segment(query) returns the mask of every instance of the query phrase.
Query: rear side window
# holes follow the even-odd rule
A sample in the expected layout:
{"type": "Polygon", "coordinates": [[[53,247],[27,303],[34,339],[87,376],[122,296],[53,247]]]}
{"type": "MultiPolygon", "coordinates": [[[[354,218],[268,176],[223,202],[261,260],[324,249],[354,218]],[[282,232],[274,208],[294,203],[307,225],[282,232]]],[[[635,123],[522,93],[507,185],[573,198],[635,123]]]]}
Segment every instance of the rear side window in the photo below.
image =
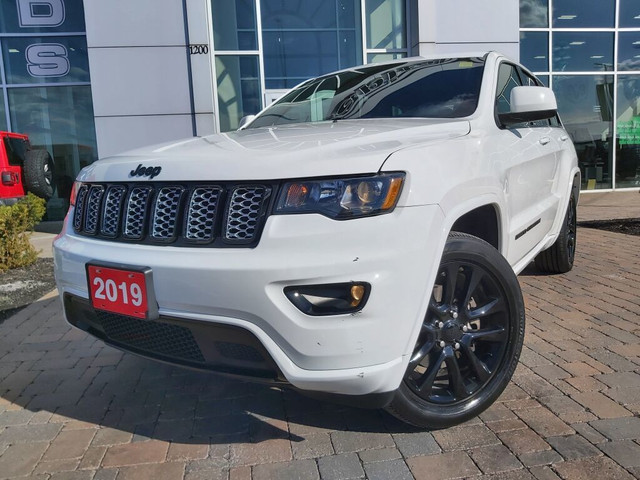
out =
{"type": "Polygon", "coordinates": [[[28,148],[28,144],[25,140],[18,138],[5,137],[4,139],[5,149],[7,153],[9,164],[13,166],[22,166],[24,163],[26,153],[28,148]]]}

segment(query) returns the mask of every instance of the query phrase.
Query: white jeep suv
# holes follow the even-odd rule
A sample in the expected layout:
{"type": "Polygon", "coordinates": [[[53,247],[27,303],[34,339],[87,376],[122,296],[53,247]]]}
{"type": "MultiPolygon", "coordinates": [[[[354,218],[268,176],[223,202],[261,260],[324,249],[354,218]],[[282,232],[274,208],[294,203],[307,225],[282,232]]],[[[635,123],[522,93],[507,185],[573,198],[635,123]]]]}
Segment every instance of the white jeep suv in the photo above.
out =
{"type": "Polygon", "coordinates": [[[54,244],[57,282],[67,321],[117,348],[174,364],[268,381],[362,405],[384,407],[408,423],[433,428],[451,426],[480,413],[501,394],[516,367],[524,337],[525,309],[516,275],[532,261],[548,272],[565,272],[572,268],[575,249],[576,214],[580,177],[575,150],[559,119],[554,94],[524,68],[494,52],[445,58],[417,58],[351,68],[302,83],[234,132],[166,144],[103,159],[80,171],[64,227],[54,244]]]}

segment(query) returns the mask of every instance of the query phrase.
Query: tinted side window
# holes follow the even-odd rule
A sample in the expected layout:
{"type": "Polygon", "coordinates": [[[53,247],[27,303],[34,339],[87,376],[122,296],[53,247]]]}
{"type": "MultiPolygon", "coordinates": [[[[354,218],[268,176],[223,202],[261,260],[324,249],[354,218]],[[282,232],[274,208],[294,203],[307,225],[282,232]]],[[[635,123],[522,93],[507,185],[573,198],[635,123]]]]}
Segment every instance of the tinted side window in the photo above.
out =
{"type": "MultiPolygon", "coordinates": [[[[548,126],[557,127],[561,126],[561,123],[557,114],[556,116],[547,120],[542,120],[529,123],[529,126],[536,127],[546,127],[548,126]]],[[[544,86],[540,81],[520,68],[518,68],[521,77],[526,85],[531,86],[544,86]]]]}
{"type": "Polygon", "coordinates": [[[515,66],[506,63],[500,64],[498,75],[498,82],[496,96],[496,109],[498,114],[510,112],[510,97],[512,89],[517,86],[523,86],[515,66]]]}

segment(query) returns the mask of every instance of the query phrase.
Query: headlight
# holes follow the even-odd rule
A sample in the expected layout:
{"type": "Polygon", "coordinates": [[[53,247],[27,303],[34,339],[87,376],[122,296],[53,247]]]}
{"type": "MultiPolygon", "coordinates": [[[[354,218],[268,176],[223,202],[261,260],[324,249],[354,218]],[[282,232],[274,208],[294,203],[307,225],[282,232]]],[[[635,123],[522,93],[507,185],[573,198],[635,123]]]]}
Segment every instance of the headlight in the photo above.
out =
{"type": "Polygon", "coordinates": [[[333,219],[341,220],[388,213],[394,209],[400,195],[405,177],[405,173],[386,173],[372,176],[349,178],[293,181],[285,183],[277,200],[275,210],[276,214],[318,213],[333,219]]]}

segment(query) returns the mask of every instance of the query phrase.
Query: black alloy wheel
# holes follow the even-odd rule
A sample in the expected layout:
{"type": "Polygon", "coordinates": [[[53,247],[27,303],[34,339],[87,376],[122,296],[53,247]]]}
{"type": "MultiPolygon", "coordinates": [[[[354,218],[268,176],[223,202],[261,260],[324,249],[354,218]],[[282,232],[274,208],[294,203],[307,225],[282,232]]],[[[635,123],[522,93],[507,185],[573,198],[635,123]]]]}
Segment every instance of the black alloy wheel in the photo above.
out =
{"type": "Polygon", "coordinates": [[[574,261],[576,248],[577,234],[577,215],[575,201],[573,195],[570,200],[570,203],[567,211],[565,227],[567,232],[567,247],[568,259],[572,266],[574,261]]]}
{"type": "Polygon", "coordinates": [[[402,383],[388,409],[393,414],[407,422],[421,427],[442,428],[457,424],[478,414],[492,404],[506,386],[517,364],[524,336],[524,306],[517,278],[510,266],[497,250],[479,238],[453,232],[449,238],[438,271],[428,309],[402,383]]]}

